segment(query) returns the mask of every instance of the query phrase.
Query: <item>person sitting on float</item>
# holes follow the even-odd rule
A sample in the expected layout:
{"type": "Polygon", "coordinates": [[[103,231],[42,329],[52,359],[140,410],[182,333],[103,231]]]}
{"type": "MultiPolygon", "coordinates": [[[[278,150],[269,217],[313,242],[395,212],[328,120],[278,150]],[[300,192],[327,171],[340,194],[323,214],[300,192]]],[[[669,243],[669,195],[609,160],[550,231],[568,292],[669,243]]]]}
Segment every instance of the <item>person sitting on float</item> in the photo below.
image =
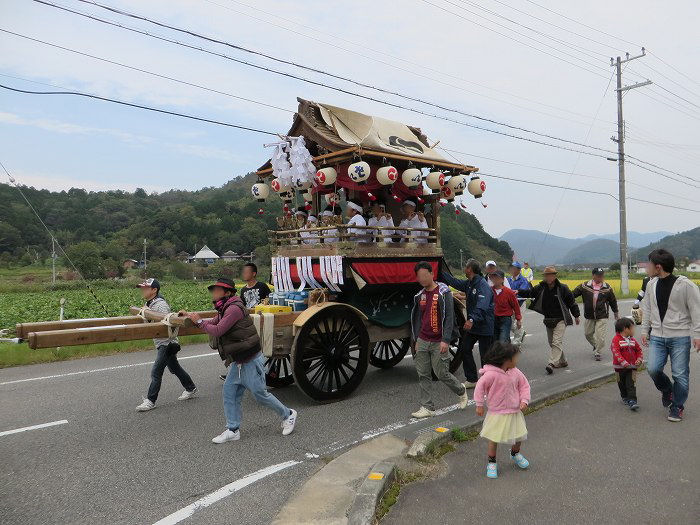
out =
{"type": "Polygon", "coordinates": [[[364,228],[367,224],[363,215],[363,207],[360,201],[353,199],[349,199],[346,204],[346,213],[348,217],[348,226],[351,226],[347,229],[349,240],[356,242],[369,242],[371,238],[367,234],[367,230],[364,228]]]}
{"type": "MultiPolygon", "coordinates": [[[[390,214],[386,214],[386,205],[383,201],[377,200],[372,204],[372,217],[370,217],[367,223],[368,226],[382,228],[388,227],[393,228],[394,224],[390,214]]],[[[382,240],[385,242],[392,242],[391,236],[394,232],[391,230],[386,230],[369,230],[373,240],[382,240]],[[380,239],[380,236],[384,236],[384,239],[380,239]]]]}
{"type": "MultiPolygon", "coordinates": [[[[321,219],[322,225],[334,225],[334,216],[340,216],[342,212],[338,206],[328,205],[321,214],[321,219]]],[[[325,229],[321,232],[323,237],[322,241],[324,243],[339,243],[338,232],[337,228],[332,228],[330,229],[325,229]]]]}
{"type": "MultiPolygon", "coordinates": [[[[404,218],[399,225],[399,228],[428,228],[427,222],[422,212],[416,212],[417,204],[414,200],[409,198],[402,202],[401,211],[404,218]]],[[[408,242],[412,241],[418,243],[427,243],[427,239],[423,238],[428,236],[428,231],[415,232],[404,230],[398,231],[402,236],[401,242],[408,242]]]]}
{"type": "Polygon", "coordinates": [[[319,236],[321,232],[317,230],[315,231],[308,231],[318,227],[318,220],[315,216],[310,214],[306,220],[306,223],[303,230],[299,233],[302,239],[302,243],[307,244],[316,244],[320,241],[317,237],[319,236]]]}

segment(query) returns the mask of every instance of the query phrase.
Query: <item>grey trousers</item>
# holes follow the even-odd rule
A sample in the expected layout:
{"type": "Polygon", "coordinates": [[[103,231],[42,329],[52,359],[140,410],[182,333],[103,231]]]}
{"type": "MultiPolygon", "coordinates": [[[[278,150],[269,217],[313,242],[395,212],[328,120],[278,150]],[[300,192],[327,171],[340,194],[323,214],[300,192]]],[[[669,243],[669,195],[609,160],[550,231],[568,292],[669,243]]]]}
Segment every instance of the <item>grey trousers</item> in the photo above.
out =
{"type": "Polygon", "coordinates": [[[450,357],[449,353],[440,354],[440,342],[429,342],[419,338],[416,343],[416,352],[414,361],[419,380],[420,397],[422,406],[430,410],[435,410],[435,405],[432,399],[432,392],[433,384],[431,372],[433,370],[438,379],[451,389],[455,394],[461,396],[466,392],[464,385],[460,383],[456,377],[449,372],[449,363],[450,357]]]}

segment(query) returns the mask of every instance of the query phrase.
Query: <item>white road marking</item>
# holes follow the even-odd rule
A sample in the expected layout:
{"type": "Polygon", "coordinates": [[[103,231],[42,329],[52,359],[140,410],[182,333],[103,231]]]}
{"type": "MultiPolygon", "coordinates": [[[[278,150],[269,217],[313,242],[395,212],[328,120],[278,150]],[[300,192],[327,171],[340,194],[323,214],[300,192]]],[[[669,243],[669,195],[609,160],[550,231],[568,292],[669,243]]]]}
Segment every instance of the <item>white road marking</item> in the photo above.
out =
{"type": "Polygon", "coordinates": [[[60,425],[67,424],[69,420],[61,420],[25,427],[11,430],[0,432],[0,437],[27,431],[45,428],[60,425]]]}
{"type": "Polygon", "coordinates": [[[301,463],[300,461],[289,461],[282,463],[266,467],[250,474],[219,489],[203,497],[191,504],[158,521],[153,525],[174,525],[192,516],[196,511],[209,506],[238,491],[272,474],[301,463]]]}
{"type": "MultiPolygon", "coordinates": [[[[47,376],[36,377],[24,379],[0,382],[0,386],[26,382],[27,382],[59,378],[108,371],[117,370],[141,366],[152,365],[155,361],[145,362],[96,369],[59,374],[47,376]]],[[[214,355],[219,355],[218,352],[210,352],[210,353],[194,355],[192,356],[178,357],[178,360],[182,360],[206,357],[214,355]]]]}

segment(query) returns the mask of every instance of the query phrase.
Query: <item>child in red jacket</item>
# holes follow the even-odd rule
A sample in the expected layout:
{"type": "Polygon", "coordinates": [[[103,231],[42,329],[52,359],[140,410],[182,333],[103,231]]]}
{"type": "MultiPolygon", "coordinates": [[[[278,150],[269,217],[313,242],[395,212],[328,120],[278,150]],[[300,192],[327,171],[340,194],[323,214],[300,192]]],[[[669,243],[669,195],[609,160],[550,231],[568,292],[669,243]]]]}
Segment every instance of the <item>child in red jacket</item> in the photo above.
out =
{"type": "Polygon", "coordinates": [[[616,335],[612,338],[611,349],[613,356],[613,366],[615,370],[618,384],[623,402],[633,411],[637,410],[639,406],[637,402],[636,389],[635,385],[637,368],[642,364],[643,356],[642,348],[637,341],[633,338],[635,324],[631,319],[622,317],[615,322],[616,335]]]}

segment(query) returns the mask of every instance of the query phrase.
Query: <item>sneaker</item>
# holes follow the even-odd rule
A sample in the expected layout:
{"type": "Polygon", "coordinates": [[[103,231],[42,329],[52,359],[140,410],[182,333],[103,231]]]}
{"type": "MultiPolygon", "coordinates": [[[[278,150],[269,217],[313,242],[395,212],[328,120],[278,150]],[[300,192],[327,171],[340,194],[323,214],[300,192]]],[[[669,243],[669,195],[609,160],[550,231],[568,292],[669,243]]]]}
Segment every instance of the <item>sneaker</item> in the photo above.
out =
{"type": "Polygon", "coordinates": [[[192,391],[189,391],[185,390],[178,398],[179,402],[180,401],[191,399],[195,397],[198,391],[199,390],[195,387],[192,391]]]}
{"type": "Polygon", "coordinates": [[[521,468],[521,469],[525,469],[529,467],[529,461],[519,452],[514,455],[511,455],[511,457],[517,466],[521,468]]]}
{"type": "Polygon", "coordinates": [[[630,409],[630,410],[635,411],[639,409],[639,406],[636,400],[634,399],[629,399],[627,403],[630,409]]]}
{"type": "Polygon", "coordinates": [[[567,361],[562,361],[558,366],[558,368],[568,368],[569,365],[567,361]]]}
{"type": "Polygon", "coordinates": [[[464,385],[466,389],[474,389],[476,385],[476,382],[465,381],[463,384],[464,385]]]}
{"type": "Polygon", "coordinates": [[[549,375],[553,374],[553,367],[551,364],[547,364],[545,368],[547,374],[549,375]]]}
{"type": "Polygon", "coordinates": [[[628,406],[629,404],[629,399],[627,398],[622,398],[621,401],[624,405],[628,406]]]}
{"type": "Polygon", "coordinates": [[[240,439],[240,430],[233,431],[229,429],[227,429],[219,435],[213,438],[212,442],[216,444],[222,444],[229,441],[235,441],[240,439]]]}
{"type": "Polygon", "coordinates": [[[665,407],[669,407],[671,404],[673,399],[673,395],[672,391],[668,391],[670,392],[662,392],[662,405],[665,407]]]}
{"type": "Polygon", "coordinates": [[[424,407],[421,407],[419,410],[411,414],[412,417],[415,418],[419,419],[434,416],[435,412],[424,407]]]}
{"type": "Polygon", "coordinates": [[[291,413],[282,423],[282,435],[285,436],[291,434],[295,427],[297,416],[297,411],[291,408],[291,413]]]}
{"type": "Polygon", "coordinates": [[[493,462],[488,462],[487,465],[487,469],[486,474],[488,478],[495,479],[498,477],[498,472],[497,463],[493,462]]]}
{"type": "Polygon", "coordinates": [[[461,409],[465,409],[468,405],[469,398],[468,397],[468,393],[466,388],[465,386],[465,391],[463,395],[459,396],[458,407],[461,409]]]}
{"type": "Polygon", "coordinates": [[[136,411],[143,412],[148,411],[153,409],[156,408],[155,403],[146,398],[144,398],[141,404],[136,407],[136,411]]]}
{"type": "Polygon", "coordinates": [[[218,376],[220,377],[219,378],[223,381],[225,381],[227,376],[226,374],[222,374],[218,376]]]}
{"type": "Polygon", "coordinates": [[[672,422],[681,422],[683,418],[683,409],[681,408],[675,407],[671,407],[667,419],[672,422]]]}

